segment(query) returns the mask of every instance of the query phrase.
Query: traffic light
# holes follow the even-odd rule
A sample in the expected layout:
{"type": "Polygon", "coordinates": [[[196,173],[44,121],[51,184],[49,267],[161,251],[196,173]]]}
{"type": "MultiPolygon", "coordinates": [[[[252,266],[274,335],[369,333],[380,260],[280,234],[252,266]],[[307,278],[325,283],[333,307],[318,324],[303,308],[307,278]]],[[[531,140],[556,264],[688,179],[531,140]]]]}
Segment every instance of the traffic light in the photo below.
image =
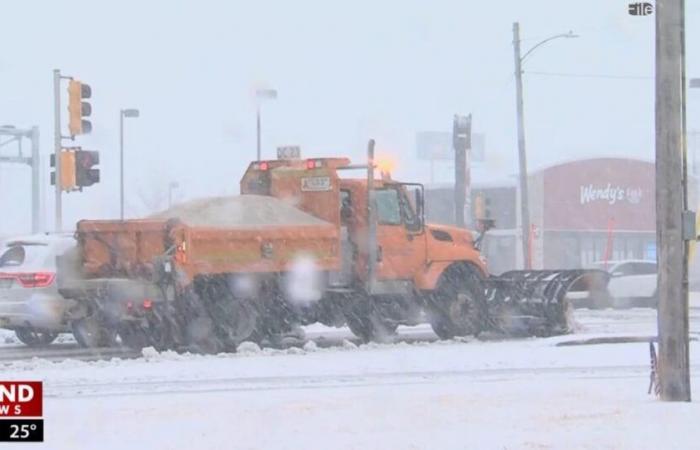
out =
{"type": "Polygon", "coordinates": [[[92,167],[99,164],[99,151],[76,150],[75,155],[75,180],[78,187],[83,187],[90,186],[100,181],[100,170],[92,167]]]}
{"type": "Polygon", "coordinates": [[[69,98],[68,104],[69,118],[69,129],[71,136],[82,134],[90,133],[92,129],[91,122],[82,118],[90,116],[92,111],[91,104],[82,100],[91,98],[91,89],[89,85],[76,80],[70,80],[68,88],[69,98]]]}
{"type": "MultiPolygon", "coordinates": [[[[59,155],[61,176],[60,188],[64,191],[73,191],[76,187],[76,156],[75,151],[63,149],[59,155]]],[[[55,169],[56,166],[55,155],[51,153],[50,160],[50,166],[55,169]]],[[[56,172],[51,172],[51,185],[56,185],[56,172]]]]}

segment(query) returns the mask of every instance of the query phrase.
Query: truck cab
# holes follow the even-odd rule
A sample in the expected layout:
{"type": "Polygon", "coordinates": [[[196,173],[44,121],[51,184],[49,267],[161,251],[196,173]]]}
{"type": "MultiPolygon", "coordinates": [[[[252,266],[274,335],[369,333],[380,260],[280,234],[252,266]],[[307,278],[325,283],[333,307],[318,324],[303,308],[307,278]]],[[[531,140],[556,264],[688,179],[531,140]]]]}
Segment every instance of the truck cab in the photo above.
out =
{"type": "Polygon", "coordinates": [[[417,324],[427,316],[444,337],[474,332],[471,324],[454,324],[467,316],[475,320],[474,311],[483,296],[482,280],[488,276],[486,266],[474,244],[473,234],[467,229],[425,224],[423,185],[416,183],[404,183],[393,180],[385,173],[381,179],[374,179],[374,165],[353,165],[346,158],[318,158],[306,160],[280,160],[252,162],[241,181],[241,194],[271,195],[291,202],[298,208],[335,225],[338,229],[339,264],[327,274],[326,298],[336,298],[339,293],[346,294],[342,308],[348,323],[355,333],[368,340],[390,333],[399,324],[417,324]],[[367,178],[347,178],[339,175],[353,169],[366,170],[367,178]],[[463,293],[458,307],[451,310],[444,304],[457,302],[458,291],[463,293]],[[463,314],[465,308],[471,310],[469,314],[463,314]]]}

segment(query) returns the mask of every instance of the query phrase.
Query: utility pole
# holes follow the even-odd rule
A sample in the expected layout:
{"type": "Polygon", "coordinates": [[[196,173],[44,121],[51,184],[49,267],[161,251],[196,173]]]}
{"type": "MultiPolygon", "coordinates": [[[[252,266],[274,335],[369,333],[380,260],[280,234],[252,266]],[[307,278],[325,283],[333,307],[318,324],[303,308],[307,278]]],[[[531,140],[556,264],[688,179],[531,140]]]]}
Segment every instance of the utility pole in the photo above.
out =
{"type": "Polygon", "coordinates": [[[54,93],[54,154],[56,163],[55,172],[55,231],[59,232],[62,231],[62,207],[61,166],[60,162],[61,146],[61,121],[60,98],[60,89],[61,75],[59,69],[54,69],[53,73],[54,93]]]}
{"type": "Polygon", "coordinates": [[[516,91],[517,128],[518,140],[519,166],[520,203],[521,207],[521,240],[523,259],[523,268],[527,270],[530,259],[529,233],[530,227],[528,179],[524,123],[524,113],[521,59],[520,36],[519,22],[513,23],[513,37],[516,91]]]}
{"type": "Polygon", "coordinates": [[[688,240],[695,238],[694,222],[689,226],[687,207],[685,121],[684,0],[657,0],[656,5],[656,203],[658,258],[658,293],[659,377],[662,401],[690,401],[688,297],[688,240]]]}

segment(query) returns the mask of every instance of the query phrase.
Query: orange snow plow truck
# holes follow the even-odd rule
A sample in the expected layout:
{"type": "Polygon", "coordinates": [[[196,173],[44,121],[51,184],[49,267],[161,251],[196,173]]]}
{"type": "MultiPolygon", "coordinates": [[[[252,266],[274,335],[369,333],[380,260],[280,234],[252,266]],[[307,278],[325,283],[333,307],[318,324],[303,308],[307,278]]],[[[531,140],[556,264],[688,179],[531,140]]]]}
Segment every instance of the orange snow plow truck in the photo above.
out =
{"type": "Polygon", "coordinates": [[[515,271],[491,277],[478,248],[479,238],[466,229],[425,224],[423,216],[423,185],[398,182],[384,177],[375,180],[374,142],[370,140],[367,164],[354,165],[346,158],[256,161],[250,164],[240,183],[240,196],[206,199],[183,203],[150,218],[135,220],[82,220],[77,225],[77,250],[59,259],[58,283],[61,294],[78,302],[71,314],[74,333],[83,346],[109,345],[118,333],[123,343],[132,347],[185,348],[208,352],[234,349],[242,340],[273,342],[302,325],[318,322],[331,326],[346,326],[363,341],[389,339],[400,324],[413,325],[427,321],[439,337],[445,339],[493,330],[510,334],[547,335],[569,331],[567,292],[573,289],[605,291],[605,272],[575,270],[555,271],[515,271]],[[341,172],[363,171],[360,179],[341,178],[341,172]]]}

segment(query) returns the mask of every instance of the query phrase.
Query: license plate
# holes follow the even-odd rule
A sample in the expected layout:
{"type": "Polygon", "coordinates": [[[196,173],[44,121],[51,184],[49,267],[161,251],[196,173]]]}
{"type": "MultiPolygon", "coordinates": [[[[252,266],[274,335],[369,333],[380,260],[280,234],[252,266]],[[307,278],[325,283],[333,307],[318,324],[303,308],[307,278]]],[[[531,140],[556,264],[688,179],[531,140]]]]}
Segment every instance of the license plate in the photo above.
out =
{"type": "Polygon", "coordinates": [[[0,289],[6,289],[11,287],[13,283],[14,280],[11,278],[0,278],[0,289]]]}
{"type": "Polygon", "coordinates": [[[301,179],[301,191],[309,191],[313,192],[318,191],[329,191],[332,189],[330,177],[320,177],[306,177],[301,179]]]}

